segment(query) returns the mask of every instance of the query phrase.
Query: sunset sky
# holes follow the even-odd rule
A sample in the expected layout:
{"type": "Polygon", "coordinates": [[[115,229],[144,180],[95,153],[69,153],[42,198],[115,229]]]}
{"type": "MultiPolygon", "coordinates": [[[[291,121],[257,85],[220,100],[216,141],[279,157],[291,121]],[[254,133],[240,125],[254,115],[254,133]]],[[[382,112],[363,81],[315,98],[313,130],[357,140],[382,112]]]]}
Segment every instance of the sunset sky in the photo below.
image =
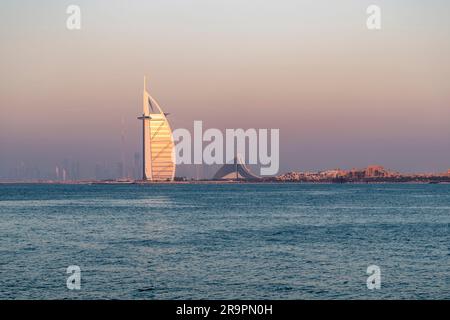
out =
{"type": "Polygon", "coordinates": [[[181,127],[191,129],[194,120],[203,120],[204,128],[280,128],[280,171],[362,167],[375,163],[402,172],[442,172],[450,167],[450,2],[443,0],[419,1],[409,0],[387,1],[346,0],[220,1],[207,0],[95,1],[41,1],[3,0],[0,4],[0,177],[6,177],[9,171],[21,161],[49,170],[66,158],[79,160],[86,172],[92,171],[96,163],[108,161],[114,166],[123,152],[130,163],[135,152],[141,152],[141,123],[135,118],[141,113],[143,76],[148,75],[148,89],[169,115],[173,129],[181,127]],[[366,8],[371,4],[380,5],[382,12],[382,30],[372,32],[366,28],[366,8]],[[71,3],[81,6],[81,30],[69,31],[66,27],[66,9],[71,3]],[[125,132],[125,148],[121,141],[121,131],[125,132]]]}

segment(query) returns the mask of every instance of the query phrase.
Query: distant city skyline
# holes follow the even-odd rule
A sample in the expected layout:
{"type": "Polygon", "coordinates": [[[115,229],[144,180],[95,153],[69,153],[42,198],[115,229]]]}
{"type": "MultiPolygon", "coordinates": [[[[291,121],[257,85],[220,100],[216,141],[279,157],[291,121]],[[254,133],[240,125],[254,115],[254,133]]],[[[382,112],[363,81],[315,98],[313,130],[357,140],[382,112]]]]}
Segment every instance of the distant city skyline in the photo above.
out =
{"type": "MultiPolygon", "coordinates": [[[[77,1],[82,13],[82,30],[70,31],[66,29],[66,2],[44,0],[39,2],[5,0],[0,5],[0,35],[2,42],[0,85],[0,180],[16,176],[49,178],[68,159],[66,174],[89,178],[134,174],[135,154],[141,150],[141,126],[135,119],[141,108],[142,75],[147,74],[149,89],[170,114],[171,128],[192,128],[193,120],[202,120],[207,128],[280,128],[280,172],[361,168],[376,164],[401,172],[446,172],[450,166],[450,43],[448,39],[450,2],[441,0],[383,1],[347,0],[344,6],[333,0],[301,1],[239,1],[213,2],[204,0],[182,1],[77,1]],[[373,31],[366,29],[366,7],[371,4],[380,5],[382,12],[382,30],[373,31]]],[[[176,176],[211,177],[216,169],[194,166],[178,166],[176,176]]]]}

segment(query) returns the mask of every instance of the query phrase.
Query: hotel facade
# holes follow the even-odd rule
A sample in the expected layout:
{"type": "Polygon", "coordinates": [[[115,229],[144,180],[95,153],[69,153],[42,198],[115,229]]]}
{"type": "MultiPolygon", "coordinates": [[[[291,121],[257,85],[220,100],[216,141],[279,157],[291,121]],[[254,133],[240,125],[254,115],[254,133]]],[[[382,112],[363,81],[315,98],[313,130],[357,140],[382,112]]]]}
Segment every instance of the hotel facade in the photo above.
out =
{"type": "Polygon", "coordinates": [[[138,119],[142,120],[143,144],[143,180],[150,181],[173,181],[175,174],[174,143],[171,129],[167,117],[168,114],[163,111],[157,102],[148,92],[146,88],[146,80],[144,77],[143,104],[143,114],[138,119]]]}

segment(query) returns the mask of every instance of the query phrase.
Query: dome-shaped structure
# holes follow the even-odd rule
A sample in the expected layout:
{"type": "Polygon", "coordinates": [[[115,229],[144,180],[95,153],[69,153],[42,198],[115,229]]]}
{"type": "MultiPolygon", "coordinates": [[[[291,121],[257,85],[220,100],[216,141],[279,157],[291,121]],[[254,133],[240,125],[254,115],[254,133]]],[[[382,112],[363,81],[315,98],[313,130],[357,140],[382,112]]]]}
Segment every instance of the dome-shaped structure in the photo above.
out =
{"type": "Polygon", "coordinates": [[[251,172],[249,168],[244,164],[240,157],[235,157],[232,163],[226,164],[221,167],[216,173],[213,178],[213,180],[244,180],[251,181],[260,180],[261,178],[251,172]]]}

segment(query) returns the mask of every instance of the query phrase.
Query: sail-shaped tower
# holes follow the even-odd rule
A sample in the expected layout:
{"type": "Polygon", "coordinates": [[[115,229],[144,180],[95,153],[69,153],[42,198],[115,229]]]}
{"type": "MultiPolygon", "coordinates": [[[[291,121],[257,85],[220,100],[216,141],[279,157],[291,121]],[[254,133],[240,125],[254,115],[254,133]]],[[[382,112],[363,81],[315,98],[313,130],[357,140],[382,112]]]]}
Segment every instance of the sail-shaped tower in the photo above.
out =
{"type": "Polygon", "coordinates": [[[137,119],[142,120],[143,126],[143,180],[154,181],[173,181],[175,173],[174,144],[172,133],[167,117],[168,114],[163,112],[156,100],[148,93],[146,86],[146,80],[144,76],[143,105],[143,115],[137,119]]]}

